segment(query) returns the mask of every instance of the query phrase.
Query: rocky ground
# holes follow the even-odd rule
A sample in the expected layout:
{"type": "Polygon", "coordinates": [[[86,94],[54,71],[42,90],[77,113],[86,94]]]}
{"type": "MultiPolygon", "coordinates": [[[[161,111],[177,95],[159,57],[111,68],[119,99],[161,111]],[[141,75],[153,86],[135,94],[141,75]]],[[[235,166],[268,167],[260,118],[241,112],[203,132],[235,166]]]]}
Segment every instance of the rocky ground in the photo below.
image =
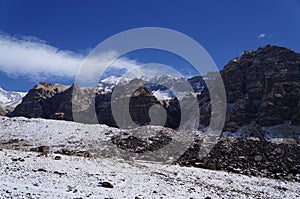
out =
{"type": "Polygon", "coordinates": [[[195,147],[188,150],[185,154],[181,156],[178,162],[183,165],[192,166],[217,170],[223,170],[231,172],[254,176],[262,176],[272,178],[285,180],[300,181],[300,146],[296,144],[278,144],[267,141],[260,141],[257,139],[224,138],[219,141],[205,158],[201,159],[197,158],[197,154],[199,154],[199,148],[195,147]]]}

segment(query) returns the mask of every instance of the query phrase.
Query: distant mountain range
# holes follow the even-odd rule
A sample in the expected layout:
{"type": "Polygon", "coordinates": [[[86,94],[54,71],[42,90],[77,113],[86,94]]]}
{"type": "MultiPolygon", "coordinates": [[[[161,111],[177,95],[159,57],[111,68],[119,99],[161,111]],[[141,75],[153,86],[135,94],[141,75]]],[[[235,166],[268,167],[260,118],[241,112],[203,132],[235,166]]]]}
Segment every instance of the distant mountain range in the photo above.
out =
{"type": "MultiPolygon", "coordinates": [[[[283,47],[266,45],[255,50],[246,51],[241,56],[230,60],[221,72],[227,96],[227,112],[223,135],[228,134],[243,136],[253,136],[261,138],[275,134],[279,137],[299,137],[298,127],[300,123],[300,54],[283,47]]],[[[203,128],[208,127],[210,120],[210,96],[203,78],[213,83],[215,74],[210,74],[202,77],[198,76],[187,79],[168,76],[163,76],[148,78],[132,79],[124,77],[111,76],[101,80],[96,88],[81,89],[76,85],[70,86],[42,83],[30,90],[23,100],[9,116],[37,117],[68,120],[73,120],[72,109],[75,113],[89,112],[91,101],[95,101],[96,114],[99,122],[111,126],[116,126],[111,109],[111,103],[112,91],[118,86],[126,90],[126,87],[136,86],[137,90],[130,96],[121,96],[125,98],[130,97],[139,103],[130,105],[130,113],[135,123],[139,125],[146,125],[150,123],[148,114],[150,107],[155,104],[163,105],[167,113],[167,118],[165,126],[175,129],[179,126],[181,117],[180,100],[188,98],[191,93],[197,95],[200,111],[200,123],[203,128]],[[192,90],[180,90],[180,86],[188,81],[192,90]],[[72,105],[72,92],[78,96],[79,102],[72,105]],[[176,95],[173,91],[174,87],[177,91],[176,95]]],[[[90,114],[81,120],[88,123],[93,120],[90,114]]],[[[187,108],[194,109],[187,104],[187,108]]]]}
{"type": "Polygon", "coordinates": [[[0,106],[1,106],[3,110],[7,110],[8,111],[13,110],[16,106],[22,102],[22,98],[28,93],[22,92],[20,92],[6,91],[0,87],[0,106]]]}
{"type": "MultiPolygon", "coordinates": [[[[171,99],[177,97],[183,97],[193,92],[199,94],[201,93],[205,86],[205,82],[201,76],[198,76],[190,78],[178,78],[168,75],[161,75],[163,76],[149,77],[143,77],[139,78],[144,82],[146,88],[159,100],[164,100],[171,99]],[[180,90],[180,86],[187,83],[191,84],[190,90],[186,90],[184,89],[180,90]],[[174,91],[178,91],[175,95],[174,91]]],[[[98,91],[102,93],[110,93],[114,89],[116,85],[125,85],[129,83],[133,79],[131,78],[119,76],[111,76],[100,81],[97,87],[98,91]]]]}

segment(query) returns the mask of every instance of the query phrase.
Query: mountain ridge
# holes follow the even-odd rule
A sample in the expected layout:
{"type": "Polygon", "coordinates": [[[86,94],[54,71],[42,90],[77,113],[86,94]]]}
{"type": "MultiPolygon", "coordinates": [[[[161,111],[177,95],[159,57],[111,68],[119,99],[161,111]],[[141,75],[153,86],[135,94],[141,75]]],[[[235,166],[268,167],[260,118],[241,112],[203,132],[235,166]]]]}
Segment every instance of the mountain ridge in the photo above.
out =
{"type": "MultiPolygon", "coordinates": [[[[268,45],[254,50],[247,50],[240,57],[231,59],[226,66],[220,72],[224,82],[228,103],[224,132],[239,133],[245,134],[262,138],[266,131],[265,127],[280,125],[287,123],[294,125],[300,125],[300,54],[284,47],[272,46],[268,45]]],[[[157,103],[163,106],[167,113],[167,126],[176,129],[180,123],[180,97],[172,96],[171,98],[159,99],[154,94],[158,91],[167,91],[170,89],[158,84],[162,81],[157,76],[156,79],[157,84],[143,82],[143,87],[151,92],[147,93],[146,97],[155,99],[153,102],[157,103]]],[[[95,100],[97,116],[101,123],[115,126],[114,123],[110,106],[111,94],[117,83],[121,82],[122,77],[110,78],[103,81],[109,89],[102,89],[108,92],[99,92],[99,88],[91,93],[96,94],[95,100]]],[[[203,79],[206,78],[207,82],[213,83],[214,73],[203,77],[193,77],[183,81],[187,81],[192,83],[192,87],[198,98],[200,111],[200,124],[205,127],[209,125],[210,119],[210,96],[203,79]],[[195,88],[199,88],[199,93],[195,92],[195,88]]],[[[25,116],[27,115],[19,111],[21,107],[33,103],[44,101],[46,104],[51,101],[51,97],[40,100],[35,100],[27,101],[27,95],[24,103],[20,104],[10,116],[25,116]]],[[[73,120],[70,114],[71,107],[63,107],[63,111],[51,110],[54,115],[69,115],[67,118],[63,117],[57,119],[73,120]]],[[[161,78],[165,85],[173,86],[177,83],[181,84],[181,80],[177,78],[176,81],[171,78],[161,78]]],[[[147,123],[147,111],[150,105],[142,104],[146,108],[141,116],[143,125],[147,123]]],[[[125,79],[125,84],[121,84],[125,89],[127,84],[137,84],[143,80],[133,79],[134,80],[125,79]]],[[[37,86],[27,94],[31,94],[40,87],[37,86]]],[[[141,103],[147,103],[151,101],[144,99],[141,103]]],[[[68,97],[68,106],[71,106],[70,101],[70,97],[68,97]]],[[[63,98],[64,94],[63,90],[59,95],[63,98]]],[[[37,117],[43,117],[42,113],[37,117]]],[[[36,117],[35,114],[29,117],[36,117]]],[[[61,103],[59,99],[56,102],[61,103]]],[[[89,102],[84,105],[88,106],[89,102]]],[[[79,107],[78,111],[82,111],[79,107]]]]}

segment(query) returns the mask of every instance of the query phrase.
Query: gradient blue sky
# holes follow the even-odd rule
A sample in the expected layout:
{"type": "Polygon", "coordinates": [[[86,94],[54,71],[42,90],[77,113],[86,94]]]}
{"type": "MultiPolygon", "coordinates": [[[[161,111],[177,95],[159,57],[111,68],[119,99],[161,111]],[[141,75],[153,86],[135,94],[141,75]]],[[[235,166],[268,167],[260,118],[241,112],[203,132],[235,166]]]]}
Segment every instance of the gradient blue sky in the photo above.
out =
{"type": "MultiPolygon", "coordinates": [[[[136,0],[120,1],[64,0],[39,1],[27,0],[29,1],[0,0],[0,31],[5,35],[21,37],[35,37],[60,50],[66,50],[83,55],[107,38],[122,31],[134,28],[151,26],[168,28],[176,30],[188,35],[200,43],[212,57],[220,69],[231,59],[239,55],[246,49],[256,49],[260,46],[270,44],[284,46],[300,53],[300,0],[262,0],[240,1],[236,0],[218,1],[214,0],[206,1],[161,1],[157,0],[147,1],[136,0]]],[[[10,75],[0,65],[0,87],[8,90],[25,91],[31,88],[41,79],[30,78],[25,75],[13,75],[14,71],[10,71],[10,75]]],[[[148,55],[144,53],[135,53],[134,59],[140,62],[159,61],[179,67],[181,61],[168,61],[168,56],[148,55]]],[[[74,80],[71,78],[44,78],[55,83],[69,84],[74,80]]]]}

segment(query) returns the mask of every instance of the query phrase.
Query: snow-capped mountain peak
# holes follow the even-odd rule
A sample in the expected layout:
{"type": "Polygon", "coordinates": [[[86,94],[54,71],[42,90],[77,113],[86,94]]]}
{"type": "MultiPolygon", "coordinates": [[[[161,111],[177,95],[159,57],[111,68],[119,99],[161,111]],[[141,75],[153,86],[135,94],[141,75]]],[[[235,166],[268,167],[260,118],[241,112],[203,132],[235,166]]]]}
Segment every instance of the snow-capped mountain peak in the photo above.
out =
{"type": "Polygon", "coordinates": [[[128,83],[131,79],[127,78],[129,77],[115,76],[111,76],[106,78],[99,81],[99,82],[97,86],[97,88],[98,90],[106,93],[108,92],[112,92],[113,88],[118,84],[120,83],[124,83],[124,84],[128,83]]]}
{"type": "Polygon", "coordinates": [[[0,105],[1,103],[3,107],[11,106],[9,107],[15,107],[21,102],[23,98],[27,93],[23,92],[19,92],[7,91],[3,89],[0,86],[0,105]]]}
{"type": "MultiPolygon", "coordinates": [[[[176,77],[169,75],[164,75],[160,76],[156,76],[150,77],[143,76],[139,78],[144,81],[145,85],[153,94],[158,100],[163,100],[170,99],[176,97],[181,97],[190,94],[191,92],[200,93],[204,87],[203,81],[201,75],[196,79],[190,80],[192,79],[187,79],[183,77],[176,77]],[[190,89],[186,89],[188,84],[191,85],[190,89]],[[176,94],[173,92],[176,91],[176,94]]],[[[126,84],[130,82],[133,78],[122,76],[111,76],[101,80],[98,84],[98,90],[102,92],[107,93],[111,92],[117,84],[126,84]]]]}

